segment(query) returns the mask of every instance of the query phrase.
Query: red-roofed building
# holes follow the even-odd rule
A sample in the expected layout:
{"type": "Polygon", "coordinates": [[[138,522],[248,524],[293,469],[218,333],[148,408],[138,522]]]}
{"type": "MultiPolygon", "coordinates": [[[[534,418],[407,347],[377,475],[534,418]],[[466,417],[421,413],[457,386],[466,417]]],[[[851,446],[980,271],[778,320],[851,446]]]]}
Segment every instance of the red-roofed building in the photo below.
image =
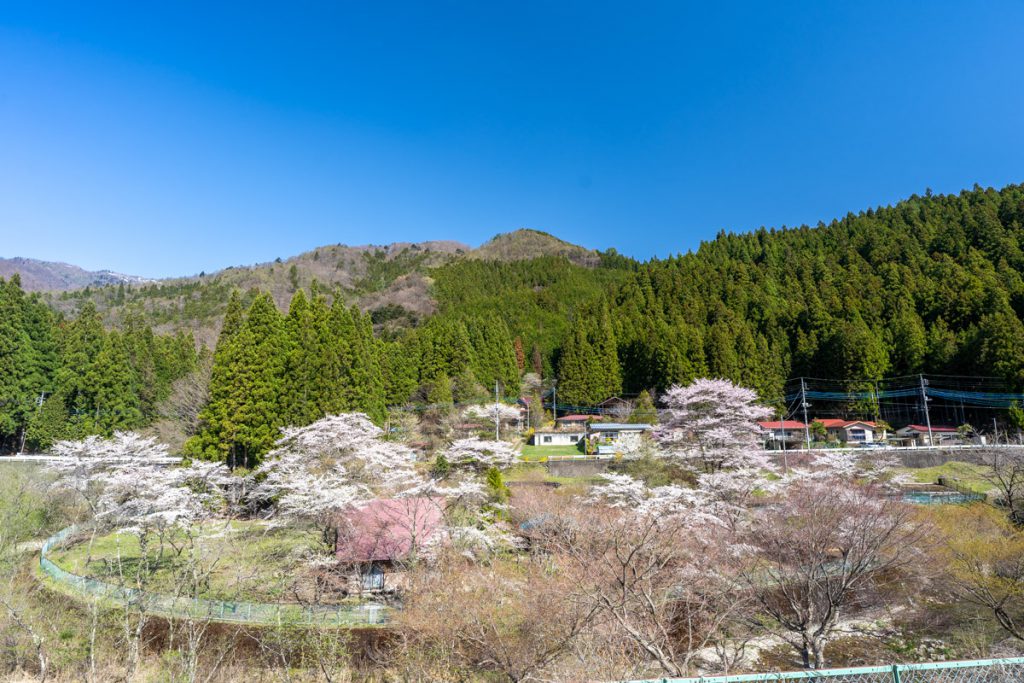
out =
{"type": "Polygon", "coordinates": [[[598,415],[573,414],[557,417],[556,424],[560,427],[578,427],[586,424],[592,421],[601,421],[602,417],[598,415]]]}
{"type": "Polygon", "coordinates": [[[766,448],[792,448],[794,444],[804,443],[806,436],[805,423],[793,420],[771,420],[758,422],[759,427],[766,433],[766,448]]]}
{"type": "Polygon", "coordinates": [[[884,430],[879,428],[875,422],[826,418],[813,420],[824,426],[828,435],[828,440],[853,445],[884,441],[887,436],[884,430]]]}
{"type": "Polygon", "coordinates": [[[958,440],[962,437],[957,427],[938,425],[931,425],[931,433],[933,443],[929,444],[929,429],[927,425],[920,425],[912,424],[896,430],[896,437],[908,445],[918,445],[922,446],[933,445],[954,440],[958,440]]]}
{"type": "Polygon", "coordinates": [[[443,528],[444,499],[431,497],[412,497],[401,499],[377,499],[340,516],[336,546],[336,558],[340,563],[354,567],[356,575],[349,587],[352,592],[394,590],[401,585],[402,563],[421,554],[437,540],[443,528]]]}

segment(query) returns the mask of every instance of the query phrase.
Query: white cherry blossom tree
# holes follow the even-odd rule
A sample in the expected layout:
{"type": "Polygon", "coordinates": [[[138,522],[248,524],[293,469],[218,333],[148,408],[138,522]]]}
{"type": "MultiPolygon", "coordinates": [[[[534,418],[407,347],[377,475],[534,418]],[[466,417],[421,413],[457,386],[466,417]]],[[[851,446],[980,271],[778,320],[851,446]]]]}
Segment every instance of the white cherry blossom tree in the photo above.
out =
{"type": "Polygon", "coordinates": [[[453,466],[472,467],[483,470],[493,467],[500,469],[508,469],[519,461],[519,450],[508,442],[500,441],[486,440],[475,437],[455,440],[444,452],[444,456],[453,466]]]}
{"type": "Polygon", "coordinates": [[[703,473],[714,473],[726,469],[739,469],[762,468],[769,466],[769,459],[760,452],[760,429],[757,422],[771,416],[771,409],[758,403],[757,392],[738,386],[726,379],[698,379],[686,387],[672,386],[662,397],[666,407],[661,413],[659,426],[655,431],[655,437],[669,456],[677,459],[703,473]]]}
{"type": "Polygon", "coordinates": [[[475,419],[480,419],[492,421],[496,418],[501,422],[512,422],[518,420],[522,414],[518,407],[498,402],[479,405],[472,405],[467,407],[463,412],[464,418],[475,419]]]}

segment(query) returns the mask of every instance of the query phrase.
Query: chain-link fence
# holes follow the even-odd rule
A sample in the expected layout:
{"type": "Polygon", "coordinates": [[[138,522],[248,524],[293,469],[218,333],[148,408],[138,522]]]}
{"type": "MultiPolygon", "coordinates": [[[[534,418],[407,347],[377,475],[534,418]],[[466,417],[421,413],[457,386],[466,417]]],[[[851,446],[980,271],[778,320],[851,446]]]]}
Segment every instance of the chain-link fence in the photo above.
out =
{"type": "Polygon", "coordinates": [[[333,605],[306,606],[294,604],[273,604],[238,601],[224,601],[155,594],[128,587],[118,586],[68,572],[50,560],[47,555],[52,548],[61,545],[77,532],[77,527],[69,527],[46,539],[40,553],[40,569],[62,586],[79,595],[120,607],[128,607],[162,617],[264,625],[283,624],[336,626],[343,627],[375,627],[387,623],[389,607],[372,603],[339,606],[333,605]]]}
{"type": "Polygon", "coordinates": [[[629,683],[871,683],[1019,683],[1024,680],[1024,657],[1016,658],[892,665],[838,669],[829,669],[788,672],[690,678],[663,678],[634,681],[629,683]]]}

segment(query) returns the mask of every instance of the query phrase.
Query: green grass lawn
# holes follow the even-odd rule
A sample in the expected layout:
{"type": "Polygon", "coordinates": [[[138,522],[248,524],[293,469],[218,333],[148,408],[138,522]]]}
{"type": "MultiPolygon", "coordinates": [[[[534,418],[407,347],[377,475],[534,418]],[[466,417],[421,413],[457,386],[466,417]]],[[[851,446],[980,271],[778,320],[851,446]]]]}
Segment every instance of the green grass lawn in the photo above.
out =
{"type": "Polygon", "coordinates": [[[897,472],[909,474],[915,481],[921,483],[936,483],[939,477],[945,476],[950,479],[957,480],[960,485],[970,490],[980,493],[987,493],[993,486],[983,477],[986,470],[984,466],[976,464],[952,461],[939,466],[924,468],[900,468],[897,472]]]}
{"type": "MultiPolygon", "coordinates": [[[[208,599],[262,602],[290,602],[295,600],[294,592],[302,578],[304,560],[314,552],[320,552],[315,535],[306,531],[286,528],[270,528],[264,522],[213,522],[203,527],[196,541],[195,552],[203,578],[200,595],[208,599]]],[[[189,549],[181,549],[185,540],[180,533],[166,541],[162,550],[154,535],[147,550],[148,572],[144,567],[137,536],[127,533],[113,533],[98,537],[91,542],[86,538],[66,548],[53,550],[49,555],[51,561],[67,571],[118,585],[134,585],[138,574],[145,573],[146,591],[172,594],[179,590],[189,570],[189,549]]]]}
{"type": "Polygon", "coordinates": [[[545,462],[549,456],[563,456],[570,455],[575,456],[584,455],[581,449],[574,445],[554,446],[544,446],[524,445],[522,448],[522,459],[527,462],[545,462]]]}

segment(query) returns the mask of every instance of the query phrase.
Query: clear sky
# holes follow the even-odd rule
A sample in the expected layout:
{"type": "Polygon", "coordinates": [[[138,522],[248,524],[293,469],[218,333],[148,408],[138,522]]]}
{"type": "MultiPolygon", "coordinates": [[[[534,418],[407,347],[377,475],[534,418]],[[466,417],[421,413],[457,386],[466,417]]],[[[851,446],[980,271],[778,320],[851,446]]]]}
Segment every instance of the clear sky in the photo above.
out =
{"type": "Polygon", "coordinates": [[[323,244],[457,239],[476,245],[499,232],[530,226],[597,249],[611,247],[640,258],[686,251],[720,231],[812,223],[896,200],[929,187],[938,192],[1024,182],[1024,2],[659,2],[299,2],[6,2],[0,0],[0,256],[27,256],[151,276],[186,274],[292,255],[323,244]]]}

